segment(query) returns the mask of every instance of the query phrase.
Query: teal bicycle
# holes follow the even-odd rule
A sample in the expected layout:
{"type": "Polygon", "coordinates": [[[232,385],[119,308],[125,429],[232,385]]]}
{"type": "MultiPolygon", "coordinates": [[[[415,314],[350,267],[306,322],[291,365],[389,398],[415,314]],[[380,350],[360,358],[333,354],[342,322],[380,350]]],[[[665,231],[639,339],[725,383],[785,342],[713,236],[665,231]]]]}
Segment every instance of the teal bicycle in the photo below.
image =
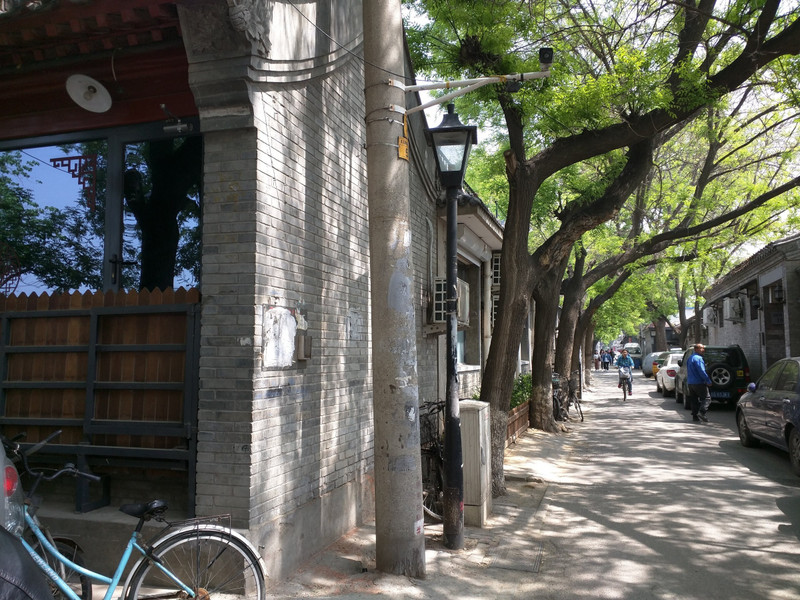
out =
{"type": "MultiPolygon", "coordinates": [[[[266,596],[266,578],[263,560],[251,544],[230,526],[230,516],[224,515],[194,519],[173,523],[166,520],[167,503],[160,499],[145,503],[123,505],[119,510],[138,520],[114,574],[110,577],[88,569],[61,543],[56,543],[41,525],[27,502],[22,508],[25,524],[32,535],[20,537],[22,543],[51,582],[54,597],[72,600],[92,600],[91,580],[109,587],[102,599],[111,600],[119,586],[126,568],[132,558],[138,557],[123,584],[121,598],[128,600],[146,599],[251,600],[264,600],[266,596]],[[142,531],[144,523],[152,520],[166,525],[152,540],[144,541],[142,531]]],[[[71,463],[51,473],[33,470],[28,464],[27,453],[21,451],[20,446],[3,438],[3,446],[35,480],[26,496],[29,500],[39,483],[67,475],[97,480],[95,475],[80,471],[71,463]]],[[[34,448],[40,447],[61,432],[57,432],[34,448]]]]}

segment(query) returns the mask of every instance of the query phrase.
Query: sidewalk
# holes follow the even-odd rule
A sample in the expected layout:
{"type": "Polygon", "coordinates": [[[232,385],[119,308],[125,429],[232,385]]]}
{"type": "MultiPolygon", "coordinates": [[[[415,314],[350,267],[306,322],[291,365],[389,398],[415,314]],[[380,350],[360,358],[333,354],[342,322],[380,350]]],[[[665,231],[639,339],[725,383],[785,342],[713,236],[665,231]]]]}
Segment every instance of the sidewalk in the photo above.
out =
{"type": "MultiPolygon", "coordinates": [[[[375,570],[375,524],[365,525],[351,532],[314,557],[288,580],[270,583],[267,599],[300,598],[338,598],[361,599],[380,597],[388,598],[429,599],[445,597],[463,599],[530,598],[530,593],[525,591],[525,583],[533,580],[542,566],[546,540],[542,540],[541,529],[548,510],[548,498],[557,489],[561,464],[569,458],[573,442],[582,424],[578,422],[568,424],[570,432],[558,435],[530,429],[506,450],[504,469],[508,495],[493,499],[492,515],[485,528],[465,527],[465,548],[458,551],[447,550],[442,544],[441,525],[426,525],[426,578],[422,580],[384,574],[375,570]]],[[[583,403],[591,411],[592,392],[585,390],[583,403]]]]}

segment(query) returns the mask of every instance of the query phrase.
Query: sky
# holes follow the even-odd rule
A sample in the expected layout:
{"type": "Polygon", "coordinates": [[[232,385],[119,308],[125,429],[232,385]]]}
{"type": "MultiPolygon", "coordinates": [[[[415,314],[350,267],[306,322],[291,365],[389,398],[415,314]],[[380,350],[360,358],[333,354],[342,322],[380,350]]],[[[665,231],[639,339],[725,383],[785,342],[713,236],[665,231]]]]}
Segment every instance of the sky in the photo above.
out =
{"type": "Polygon", "coordinates": [[[27,149],[23,151],[23,157],[27,162],[34,158],[39,159],[30,177],[26,179],[20,179],[19,183],[24,187],[33,191],[34,199],[39,206],[49,206],[61,208],[74,203],[79,198],[80,188],[77,180],[64,168],[54,168],[48,159],[66,155],[56,147],[45,147],[41,148],[27,149]]]}

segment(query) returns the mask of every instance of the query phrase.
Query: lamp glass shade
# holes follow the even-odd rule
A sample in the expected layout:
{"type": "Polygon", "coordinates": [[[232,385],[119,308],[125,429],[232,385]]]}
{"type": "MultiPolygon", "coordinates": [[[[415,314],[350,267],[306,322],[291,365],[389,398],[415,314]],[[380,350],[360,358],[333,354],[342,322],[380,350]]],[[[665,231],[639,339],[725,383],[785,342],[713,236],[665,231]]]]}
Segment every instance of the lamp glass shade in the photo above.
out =
{"type": "Polygon", "coordinates": [[[458,131],[445,131],[432,132],[433,139],[439,165],[441,171],[450,173],[461,171],[465,164],[466,158],[468,154],[470,144],[468,132],[464,130],[458,131]]]}
{"type": "Polygon", "coordinates": [[[462,124],[455,113],[453,105],[449,104],[447,113],[438,127],[430,130],[431,140],[435,150],[435,155],[443,186],[447,188],[454,187],[461,187],[465,173],[467,161],[472,144],[477,141],[477,127],[462,124]]]}

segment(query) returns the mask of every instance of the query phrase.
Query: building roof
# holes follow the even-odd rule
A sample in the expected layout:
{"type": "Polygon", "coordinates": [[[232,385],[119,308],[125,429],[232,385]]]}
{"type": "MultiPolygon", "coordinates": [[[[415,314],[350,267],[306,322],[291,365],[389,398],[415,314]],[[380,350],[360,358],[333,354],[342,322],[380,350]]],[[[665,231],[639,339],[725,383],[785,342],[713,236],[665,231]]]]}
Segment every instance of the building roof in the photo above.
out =
{"type": "Polygon", "coordinates": [[[788,249],[800,248],[800,233],[798,233],[770,243],[731,270],[728,274],[718,280],[708,288],[704,294],[707,299],[724,293],[730,288],[733,283],[745,276],[750,272],[754,276],[758,267],[774,258],[780,259],[788,249]]]}

